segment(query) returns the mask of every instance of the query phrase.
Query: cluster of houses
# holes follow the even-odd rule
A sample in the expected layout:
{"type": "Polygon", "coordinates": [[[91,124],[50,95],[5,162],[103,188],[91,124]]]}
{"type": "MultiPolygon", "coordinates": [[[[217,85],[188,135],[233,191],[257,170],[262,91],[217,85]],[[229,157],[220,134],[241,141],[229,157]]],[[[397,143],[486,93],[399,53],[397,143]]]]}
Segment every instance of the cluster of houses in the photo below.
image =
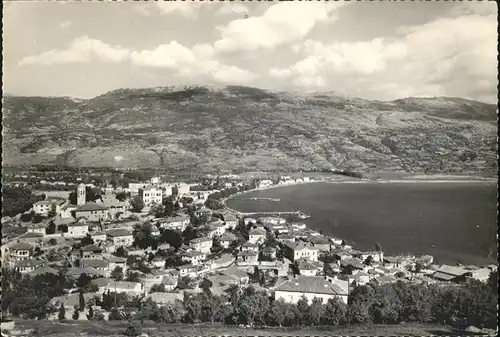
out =
{"type": "MultiPolygon", "coordinates": [[[[67,229],[66,233],[46,234],[44,225],[33,224],[25,234],[2,246],[2,263],[26,274],[59,273],[63,265],[67,276],[77,279],[84,274],[93,278],[91,282],[99,290],[83,295],[89,298],[100,295],[107,291],[150,299],[161,305],[181,299],[187,294],[201,291],[201,283],[209,284],[211,293],[222,294],[231,286],[246,287],[251,285],[275,298],[294,304],[304,296],[310,300],[317,298],[324,302],[336,297],[347,303],[349,294],[354,286],[374,282],[378,284],[392,283],[397,281],[430,283],[437,282],[462,282],[471,277],[486,282],[491,271],[496,269],[495,265],[483,267],[435,265],[431,256],[385,256],[382,251],[358,251],[340,239],[324,235],[307,227],[304,223],[291,222],[281,217],[241,218],[229,210],[221,211],[206,224],[206,235],[194,238],[174,252],[183,263],[173,266],[167,265],[162,251],[173,251],[167,243],[145,249],[134,248],[133,226],[149,220],[154,223],[151,235],[158,236],[163,229],[182,232],[192,225],[189,215],[183,214],[157,220],[146,213],[135,219],[125,219],[114,216],[119,212],[128,215],[128,204],[117,200],[113,193],[108,191],[100,202],[86,203],[84,184],[77,188],[77,205],[69,205],[66,199],[50,198],[33,206],[36,213],[45,214],[54,210],[62,220],[68,219],[62,215],[69,207],[74,212],[70,221],[65,223],[67,229]],[[148,264],[149,272],[140,272],[128,258],[116,256],[120,247],[129,257],[134,256],[148,264]],[[117,280],[112,274],[118,270],[126,276],[129,271],[138,272],[139,278],[134,281],[117,280]],[[188,288],[179,289],[179,283],[187,277],[191,282],[188,288]],[[240,225],[246,225],[247,235],[242,241],[240,225]],[[82,240],[92,238],[92,243],[82,244],[82,240]],[[214,245],[223,247],[215,254],[214,245]]],[[[160,202],[165,195],[159,181],[153,184],[128,187],[139,194],[146,204],[151,205],[160,202]]],[[[54,305],[64,304],[68,308],[78,304],[78,294],[69,290],[67,295],[51,299],[54,305]]],[[[178,187],[180,196],[190,192],[178,187]]],[[[212,212],[201,207],[197,212],[212,212]]]]}

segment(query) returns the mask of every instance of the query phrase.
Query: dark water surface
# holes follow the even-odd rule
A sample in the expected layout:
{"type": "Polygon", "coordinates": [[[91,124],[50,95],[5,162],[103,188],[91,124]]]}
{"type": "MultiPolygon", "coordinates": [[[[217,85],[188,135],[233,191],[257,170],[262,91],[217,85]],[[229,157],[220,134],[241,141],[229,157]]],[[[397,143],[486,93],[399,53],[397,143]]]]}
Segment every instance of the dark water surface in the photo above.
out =
{"type": "Polygon", "coordinates": [[[315,183],[280,187],[266,190],[256,191],[241,195],[227,201],[227,206],[242,212],[303,211],[313,216],[304,222],[310,227],[346,240],[362,250],[374,250],[374,242],[380,242],[386,254],[405,253],[433,255],[439,263],[487,264],[497,262],[497,193],[496,184],[488,182],[416,183],[370,183],[315,183]],[[263,200],[247,200],[252,197],[264,197],[281,198],[279,202],[263,200]]]}

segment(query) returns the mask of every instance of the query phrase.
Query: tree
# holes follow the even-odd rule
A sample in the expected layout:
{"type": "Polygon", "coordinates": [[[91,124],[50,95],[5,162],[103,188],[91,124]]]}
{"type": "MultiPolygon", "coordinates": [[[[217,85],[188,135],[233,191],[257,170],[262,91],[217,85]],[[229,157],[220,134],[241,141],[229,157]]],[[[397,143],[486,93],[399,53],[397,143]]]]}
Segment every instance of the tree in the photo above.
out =
{"type": "Polygon", "coordinates": [[[77,280],[76,285],[78,286],[76,287],[82,288],[86,287],[91,281],[92,279],[88,274],[84,273],[82,273],[77,280]]]}
{"type": "Polygon", "coordinates": [[[321,323],[322,317],[323,319],[325,309],[324,306],[318,298],[314,298],[309,308],[309,317],[308,322],[310,325],[317,326],[321,323]]]}
{"type": "Polygon", "coordinates": [[[67,224],[62,224],[57,227],[57,231],[62,233],[66,233],[68,232],[68,228],[67,224]]]}
{"type": "Polygon", "coordinates": [[[162,231],[159,240],[159,242],[163,243],[167,243],[171,246],[177,249],[182,245],[182,238],[180,233],[179,232],[168,229],[162,231]]]}
{"type": "Polygon", "coordinates": [[[79,318],[79,316],[80,314],[77,306],[75,306],[74,311],[72,317],[73,320],[78,320],[79,318]]]}
{"type": "Polygon", "coordinates": [[[51,220],[46,228],[45,232],[46,232],[47,235],[54,234],[56,230],[56,226],[53,220],[51,220]]]}
{"type": "Polygon", "coordinates": [[[80,312],[84,311],[85,305],[85,299],[83,294],[83,290],[81,289],[80,288],[79,295],[79,310],[80,312]]]}
{"type": "Polygon", "coordinates": [[[152,225],[150,222],[146,222],[142,224],[136,224],[133,231],[134,245],[138,246],[139,248],[144,249],[152,246],[155,240],[152,236],[152,225]]]}
{"type": "Polygon", "coordinates": [[[145,206],[145,205],[141,197],[140,196],[136,196],[134,197],[133,197],[130,203],[132,208],[132,211],[136,213],[140,213],[145,206]]]}
{"type": "Polygon", "coordinates": [[[300,314],[301,319],[300,321],[302,325],[306,325],[309,323],[310,307],[308,303],[308,300],[304,297],[306,296],[302,296],[297,303],[297,307],[300,314]]]}
{"type": "Polygon", "coordinates": [[[32,218],[32,223],[40,223],[43,219],[43,217],[39,214],[35,214],[32,218]]]}
{"type": "Polygon", "coordinates": [[[50,211],[48,213],[48,217],[55,217],[57,214],[56,210],[56,206],[57,205],[53,204],[52,203],[50,211]]]}
{"type": "Polygon", "coordinates": [[[325,306],[324,319],[326,324],[335,326],[344,324],[347,320],[348,308],[344,302],[338,298],[332,298],[334,299],[329,299],[325,306]]]}
{"type": "Polygon", "coordinates": [[[117,192],[115,196],[117,200],[122,202],[126,200],[126,199],[130,197],[130,193],[128,192],[117,192]]]}
{"type": "Polygon", "coordinates": [[[370,266],[373,264],[374,260],[374,258],[370,255],[365,259],[364,263],[365,265],[370,266]]]}
{"type": "Polygon", "coordinates": [[[90,235],[91,234],[87,234],[81,241],[81,245],[84,246],[94,244],[94,241],[90,235]]]}
{"type": "Polygon", "coordinates": [[[61,304],[58,315],[58,319],[60,320],[64,320],[65,318],[65,309],[64,304],[61,303],[61,304]]]}
{"type": "Polygon", "coordinates": [[[121,247],[118,247],[116,251],[115,251],[113,255],[119,257],[125,257],[123,258],[127,257],[127,254],[123,246],[119,246],[121,247]]]}
{"type": "Polygon", "coordinates": [[[175,199],[176,198],[179,196],[179,190],[177,185],[174,185],[172,188],[172,195],[175,199]]]}
{"type": "Polygon", "coordinates": [[[279,299],[281,300],[274,301],[271,306],[271,307],[268,312],[267,315],[266,321],[268,325],[281,327],[283,324],[285,320],[285,316],[287,304],[282,300],[284,299],[279,299]]]}
{"type": "Polygon", "coordinates": [[[371,315],[370,310],[374,297],[374,290],[368,285],[364,286],[358,286],[353,289],[349,297],[349,321],[352,323],[356,323],[363,324],[370,323],[374,320],[371,315]]]}
{"type": "Polygon", "coordinates": [[[122,318],[121,314],[120,313],[117,308],[113,308],[110,313],[109,316],[109,320],[121,320],[122,318]]]}
{"type": "Polygon", "coordinates": [[[48,242],[49,244],[53,246],[56,245],[57,245],[57,240],[55,238],[51,238],[48,242]]]}
{"type": "Polygon", "coordinates": [[[116,266],[114,270],[111,273],[110,277],[116,281],[121,281],[124,277],[123,271],[122,267],[118,266],[116,266]]]}

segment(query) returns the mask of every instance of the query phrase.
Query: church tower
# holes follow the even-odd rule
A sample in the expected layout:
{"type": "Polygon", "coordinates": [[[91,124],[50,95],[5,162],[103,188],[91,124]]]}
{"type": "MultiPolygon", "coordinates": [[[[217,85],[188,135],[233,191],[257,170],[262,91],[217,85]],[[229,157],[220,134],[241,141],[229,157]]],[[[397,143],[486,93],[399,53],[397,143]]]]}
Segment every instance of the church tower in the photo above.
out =
{"type": "Polygon", "coordinates": [[[77,206],[80,206],[85,204],[86,202],[86,187],[82,182],[79,186],[78,184],[77,193],[77,206]]]}

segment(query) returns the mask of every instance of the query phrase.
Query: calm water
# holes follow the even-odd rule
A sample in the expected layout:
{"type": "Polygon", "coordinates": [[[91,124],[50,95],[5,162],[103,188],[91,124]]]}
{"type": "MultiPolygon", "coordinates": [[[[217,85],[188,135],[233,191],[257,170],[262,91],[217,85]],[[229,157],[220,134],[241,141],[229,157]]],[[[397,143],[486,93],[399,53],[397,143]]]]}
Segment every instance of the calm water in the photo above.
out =
{"type": "Polygon", "coordinates": [[[282,187],[243,194],[227,202],[227,206],[243,212],[292,211],[301,210],[313,216],[304,222],[310,227],[346,240],[360,249],[374,250],[374,242],[380,242],[386,254],[405,253],[433,255],[439,263],[450,263],[479,264],[496,263],[497,245],[496,237],[497,229],[497,192],[495,183],[482,182],[474,183],[455,182],[451,183],[366,183],[351,184],[331,183],[316,183],[282,187]],[[265,197],[280,198],[280,202],[247,200],[251,197],[265,197]]]}

